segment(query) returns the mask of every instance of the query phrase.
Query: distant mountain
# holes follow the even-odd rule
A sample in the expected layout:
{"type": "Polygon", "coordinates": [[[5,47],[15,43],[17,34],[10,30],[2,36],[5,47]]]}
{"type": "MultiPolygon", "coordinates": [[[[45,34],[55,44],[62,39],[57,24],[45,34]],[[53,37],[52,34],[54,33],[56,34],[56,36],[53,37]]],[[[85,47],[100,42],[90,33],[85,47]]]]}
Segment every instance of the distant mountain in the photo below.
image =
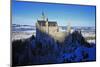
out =
{"type": "Polygon", "coordinates": [[[27,31],[32,30],[36,30],[36,27],[31,25],[24,25],[16,24],[12,24],[12,31],[27,31]]]}
{"type": "MultiPolygon", "coordinates": [[[[16,24],[12,24],[12,31],[23,31],[32,30],[36,30],[36,26],[30,25],[26,25],[16,24]]],[[[95,27],[87,27],[83,26],[85,27],[77,26],[72,26],[71,29],[75,30],[80,29],[82,31],[86,31],[86,32],[90,31],[95,32],[95,27]]],[[[67,28],[67,26],[59,26],[59,29],[62,30],[66,30],[67,28]]]]}
{"type": "Polygon", "coordinates": [[[22,27],[20,26],[27,27],[35,27],[31,25],[26,25],[16,24],[12,24],[13,27],[22,27]]]}
{"type": "MultiPolygon", "coordinates": [[[[80,30],[84,32],[84,31],[87,32],[95,32],[95,30],[96,30],[94,26],[92,27],[91,25],[90,27],[84,26],[80,27],[82,26],[72,26],[71,29],[76,30],[80,30]]],[[[67,26],[59,26],[59,29],[62,30],[66,30],[67,28],[67,26]]]]}

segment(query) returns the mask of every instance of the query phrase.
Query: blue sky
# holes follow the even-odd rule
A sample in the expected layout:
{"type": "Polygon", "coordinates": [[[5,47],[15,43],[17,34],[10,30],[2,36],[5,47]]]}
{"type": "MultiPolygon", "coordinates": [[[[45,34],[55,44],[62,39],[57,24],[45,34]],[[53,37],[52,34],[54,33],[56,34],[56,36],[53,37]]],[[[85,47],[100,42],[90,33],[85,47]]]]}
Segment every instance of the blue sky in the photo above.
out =
{"type": "Polygon", "coordinates": [[[77,5],[59,4],[42,3],[34,2],[22,2],[16,1],[18,2],[13,1],[12,6],[12,23],[15,24],[24,24],[31,25],[35,25],[35,24],[37,20],[37,19],[41,19],[41,15],[43,11],[46,16],[47,18],[48,16],[48,20],[53,21],[57,21],[58,25],[60,26],[64,26],[68,25],[69,21],[71,24],[71,26],[95,26],[95,10],[96,10],[95,6],[83,6],[77,5]]]}

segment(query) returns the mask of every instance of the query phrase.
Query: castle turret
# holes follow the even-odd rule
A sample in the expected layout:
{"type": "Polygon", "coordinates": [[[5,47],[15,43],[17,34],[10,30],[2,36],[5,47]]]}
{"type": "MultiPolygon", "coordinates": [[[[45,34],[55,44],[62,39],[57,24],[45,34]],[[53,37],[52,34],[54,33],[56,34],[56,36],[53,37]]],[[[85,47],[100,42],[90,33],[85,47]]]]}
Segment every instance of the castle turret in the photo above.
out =
{"type": "Polygon", "coordinates": [[[71,26],[70,21],[67,26],[67,33],[70,33],[71,31],[71,26]]]}
{"type": "Polygon", "coordinates": [[[39,28],[39,26],[37,22],[36,23],[36,28],[39,28]]]}
{"type": "Polygon", "coordinates": [[[46,25],[45,23],[46,27],[46,33],[49,33],[48,21],[48,17],[46,20],[46,25]]]}

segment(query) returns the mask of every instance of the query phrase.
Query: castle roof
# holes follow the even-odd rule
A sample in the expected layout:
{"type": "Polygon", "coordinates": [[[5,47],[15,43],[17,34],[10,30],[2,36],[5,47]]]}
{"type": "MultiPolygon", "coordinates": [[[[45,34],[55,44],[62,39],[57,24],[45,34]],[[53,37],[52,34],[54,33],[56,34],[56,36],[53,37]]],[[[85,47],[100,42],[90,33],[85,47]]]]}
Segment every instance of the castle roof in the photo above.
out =
{"type": "MultiPolygon", "coordinates": [[[[48,21],[48,26],[57,26],[57,22],[55,21],[48,21]]],[[[38,20],[38,22],[37,20],[38,24],[42,26],[46,26],[45,23],[46,25],[46,21],[42,20],[38,20]]]]}

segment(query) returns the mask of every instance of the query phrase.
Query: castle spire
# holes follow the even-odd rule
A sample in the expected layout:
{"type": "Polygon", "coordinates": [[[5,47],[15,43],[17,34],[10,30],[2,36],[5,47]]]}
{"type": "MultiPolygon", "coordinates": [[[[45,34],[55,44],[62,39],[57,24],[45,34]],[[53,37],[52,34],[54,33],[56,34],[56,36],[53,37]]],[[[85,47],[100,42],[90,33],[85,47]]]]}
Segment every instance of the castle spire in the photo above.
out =
{"type": "Polygon", "coordinates": [[[42,20],[45,20],[45,15],[43,11],[42,13],[42,18],[41,16],[42,20]]]}

